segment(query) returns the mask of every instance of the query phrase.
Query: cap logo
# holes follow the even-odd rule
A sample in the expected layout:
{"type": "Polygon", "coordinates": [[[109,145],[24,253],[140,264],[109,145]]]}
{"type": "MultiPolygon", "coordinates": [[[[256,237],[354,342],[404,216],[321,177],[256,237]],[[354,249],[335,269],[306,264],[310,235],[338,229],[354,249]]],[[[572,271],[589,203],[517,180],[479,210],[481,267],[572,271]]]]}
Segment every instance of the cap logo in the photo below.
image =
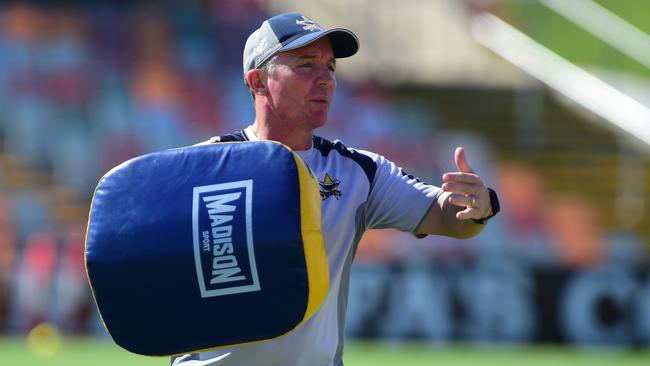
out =
{"type": "Polygon", "coordinates": [[[319,24],[312,20],[304,16],[302,16],[302,20],[296,20],[296,24],[301,25],[302,25],[304,30],[310,31],[318,31],[322,30],[322,28],[319,24]]]}

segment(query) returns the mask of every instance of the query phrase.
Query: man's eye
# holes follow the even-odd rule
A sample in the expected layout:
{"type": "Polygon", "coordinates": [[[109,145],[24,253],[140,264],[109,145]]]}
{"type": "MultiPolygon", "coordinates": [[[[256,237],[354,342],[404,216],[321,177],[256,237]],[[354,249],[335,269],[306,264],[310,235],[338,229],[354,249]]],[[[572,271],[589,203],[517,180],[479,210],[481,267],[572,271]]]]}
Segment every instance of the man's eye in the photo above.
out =
{"type": "Polygon", "coordinates": [[[305,64],[300,64],[299,67],[304,68],[310,68],[314,65],[311,63],[303,63],[305,64]]]}

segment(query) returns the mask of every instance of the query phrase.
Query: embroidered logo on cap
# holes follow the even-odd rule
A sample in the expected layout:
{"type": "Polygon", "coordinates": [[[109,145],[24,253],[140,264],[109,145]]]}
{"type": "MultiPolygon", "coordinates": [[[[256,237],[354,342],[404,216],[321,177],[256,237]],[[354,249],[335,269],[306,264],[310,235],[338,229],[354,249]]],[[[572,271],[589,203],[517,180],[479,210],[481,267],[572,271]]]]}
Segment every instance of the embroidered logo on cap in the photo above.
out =
{"type": "Polygon", "coordinates": [[[302,20],[296,20],[296,24],[302,25],[304,30],[313,31],[318,31],[322,30],[322,28],[319,24],[312,20],[304,16],[302,16],[302,20]]]}

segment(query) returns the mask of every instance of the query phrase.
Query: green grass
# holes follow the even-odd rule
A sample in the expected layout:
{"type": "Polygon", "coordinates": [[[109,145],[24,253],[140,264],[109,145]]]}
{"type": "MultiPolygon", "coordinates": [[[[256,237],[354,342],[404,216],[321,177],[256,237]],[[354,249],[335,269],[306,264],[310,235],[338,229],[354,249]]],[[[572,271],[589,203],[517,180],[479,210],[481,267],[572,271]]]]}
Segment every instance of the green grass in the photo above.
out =
{"type": "MultiPolygon", "coordinates": [[[[355,341],[347,344],[344,359],[347,366],[410,366],[435,365],[454,366],[459,365],[506,366],[623,366],[650,365],[650,350],[642,351],[629,351],[597,350],[587,351],[557,346],[510,347],[453,345],[443,346],[420,343],[398,343],[364,342],[355,341]]],[[[36,354],[29,346],[24,338],[0,338],[0,365],[23,366],[70,366],[81,365],[104,366],[132,366],[169,365],[169,357],[146,357],[132,354],[114,345],[110,339],[78,338],[64,338],[54,354],[36,354]]]]}
{"type": "Polygon", "coordinates": [[[45,345],[41,351],[29,347],[25,338],[0,338],[0,365],[15,366],[74,366],[78,365],[101,366],[130,366],[169,365],[169,358],[157,358],[141,356],[130,353],[116,346],[109,338],[63,338],[58,347],[49,345],[45,345]]]}
{"type": "Polygon", "coordinates": [[[641,352],[605,350],[601,349],[588,351],[559,346],[526,346],[518,347],[463,345],[443,346],[434,346],[421,343],[399,343],[393,344],[373,342],[369,343],[356,342],[347,347],[344,358],[347,366],[370,366],[391,365],[408,366],[425,365],[458,366],[462,365],[499,366],[631,366],[650,366],[650,351],[641,352]]]}

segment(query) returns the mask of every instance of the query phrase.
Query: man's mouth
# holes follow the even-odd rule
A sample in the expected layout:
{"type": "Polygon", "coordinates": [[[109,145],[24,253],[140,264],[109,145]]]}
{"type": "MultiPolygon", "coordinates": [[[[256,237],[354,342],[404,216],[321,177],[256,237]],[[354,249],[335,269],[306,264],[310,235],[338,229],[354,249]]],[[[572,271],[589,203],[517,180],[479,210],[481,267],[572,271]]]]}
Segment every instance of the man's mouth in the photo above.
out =
{"type": "Polygon", "coordinates": [[[316,103],[329,104],[329,102],[327,98],[325,97],[315,97],[317,98],[312,98],[311,101],[316,103]]]}

